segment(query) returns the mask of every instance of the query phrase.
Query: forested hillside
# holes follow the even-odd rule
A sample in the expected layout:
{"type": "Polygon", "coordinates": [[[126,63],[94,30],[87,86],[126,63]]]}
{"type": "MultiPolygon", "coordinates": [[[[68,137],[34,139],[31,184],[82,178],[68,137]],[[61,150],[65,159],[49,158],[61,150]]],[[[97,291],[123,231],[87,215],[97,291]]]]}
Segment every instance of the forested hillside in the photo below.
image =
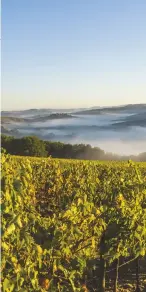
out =
{"type": "MultiPolygon", "coordinates": [[[[127,160],[131,159],[134,161],[146,161],[146,152],[133,156],[135,155],[124,156],[106,152],[98,147],[91,147],[90,145],[80,144],[67,144],[59,142],[53,142],[40,140],[40,139],[34,136],[30,136],[24,137],[20,139],[9,136],[1,135],[1,147],[5,149],[8,154],[15,155],[27,156],[42,157],[46,157],[50,156],[53,158],[66,158],[73,159],[96,160],[102,160],[100,161],[107,160],[127,160]]],[[[132,153],[132,148],[131,151],[132,153]]]]}

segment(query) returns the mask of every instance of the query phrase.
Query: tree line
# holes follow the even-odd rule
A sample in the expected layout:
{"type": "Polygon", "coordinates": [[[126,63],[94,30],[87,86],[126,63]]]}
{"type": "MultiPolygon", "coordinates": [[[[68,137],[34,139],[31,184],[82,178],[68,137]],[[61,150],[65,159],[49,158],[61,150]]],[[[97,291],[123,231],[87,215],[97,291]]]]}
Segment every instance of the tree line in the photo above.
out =
{"type": "Polygon", "coordinates": [[[35,136],[29,136],[21,138],[16,138],[11,136],[1,135],[1,147],[8,153],[12,155],[28,156],[45,157],[51,156],[53,158],[79,159],[92,160],[126,160],[131,159],[134,161],[146,161],[146,152],[140,154],[136,156],[132,155],[126,156],[122,156],[111,153],[106,152],[98,147],[93,147],[87,143],[87,145],[83,144],[67,144],[60,142],[44,141],[35,136]]]}

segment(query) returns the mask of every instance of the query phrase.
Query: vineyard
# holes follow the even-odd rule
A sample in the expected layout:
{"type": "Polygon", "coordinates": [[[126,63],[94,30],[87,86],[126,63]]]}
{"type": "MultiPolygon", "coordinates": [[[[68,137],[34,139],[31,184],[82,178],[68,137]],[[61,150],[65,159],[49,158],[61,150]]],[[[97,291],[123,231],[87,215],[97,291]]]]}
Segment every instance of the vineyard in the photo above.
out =
{"type": "Polygon", "coordinates": [[[118,162],[97,162],[54,159],[48,158],[43,159],[37,158],[18,157],[2,154],[2,167],[1,184],[2,194],[1,199],[2,221],[2,257],[1,268],[3,288],[3,292],[35,292],[39,291],[66,292],[123,291],[146,291],[146,163],[118,162]]]}

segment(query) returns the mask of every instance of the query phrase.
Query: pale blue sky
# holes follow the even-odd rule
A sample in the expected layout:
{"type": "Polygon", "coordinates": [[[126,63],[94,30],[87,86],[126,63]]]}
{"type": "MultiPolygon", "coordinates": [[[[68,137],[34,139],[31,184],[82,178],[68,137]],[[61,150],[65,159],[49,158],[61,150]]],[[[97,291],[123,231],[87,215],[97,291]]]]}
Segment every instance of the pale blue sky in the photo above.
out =
{"type": "Polygon", "coordinates": [[[43,107],[54,108],[80,107],[114,105],[130,103],[146,103],[146,0],[2,0],[2,109],[10,109],[43,108],[43,107]]]}

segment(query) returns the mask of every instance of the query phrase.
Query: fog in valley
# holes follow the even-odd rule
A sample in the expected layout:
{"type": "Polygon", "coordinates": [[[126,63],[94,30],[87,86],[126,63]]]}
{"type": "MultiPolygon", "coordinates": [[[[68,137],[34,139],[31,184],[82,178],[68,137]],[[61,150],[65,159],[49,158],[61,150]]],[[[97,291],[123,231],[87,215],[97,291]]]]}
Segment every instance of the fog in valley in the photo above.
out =
{"type": "Polygon", "coordinates": [[[127,155],[132,154],[136,155],[146,151],[146,105],[142,105],[138,107],[116,108],[103,109],[77,110],[60,110],[56,111],[52,110],[33,110],[18,112],[2,112],[2,120],[4,116],[11,117],[15,117],[20,118],[19,122],[15,121],[2,122],[3,127],[3,131],[7,130],[16,136],[20,136],[35,135],[44,140],[57,141],[74,144],[84,143],[99,147],[105,151],[123,155],[127,155]],[[57,114],[63,112],[68,116],[63,116],[56,118],[53,116],[48,118],[52,113],[57,114]]]}

